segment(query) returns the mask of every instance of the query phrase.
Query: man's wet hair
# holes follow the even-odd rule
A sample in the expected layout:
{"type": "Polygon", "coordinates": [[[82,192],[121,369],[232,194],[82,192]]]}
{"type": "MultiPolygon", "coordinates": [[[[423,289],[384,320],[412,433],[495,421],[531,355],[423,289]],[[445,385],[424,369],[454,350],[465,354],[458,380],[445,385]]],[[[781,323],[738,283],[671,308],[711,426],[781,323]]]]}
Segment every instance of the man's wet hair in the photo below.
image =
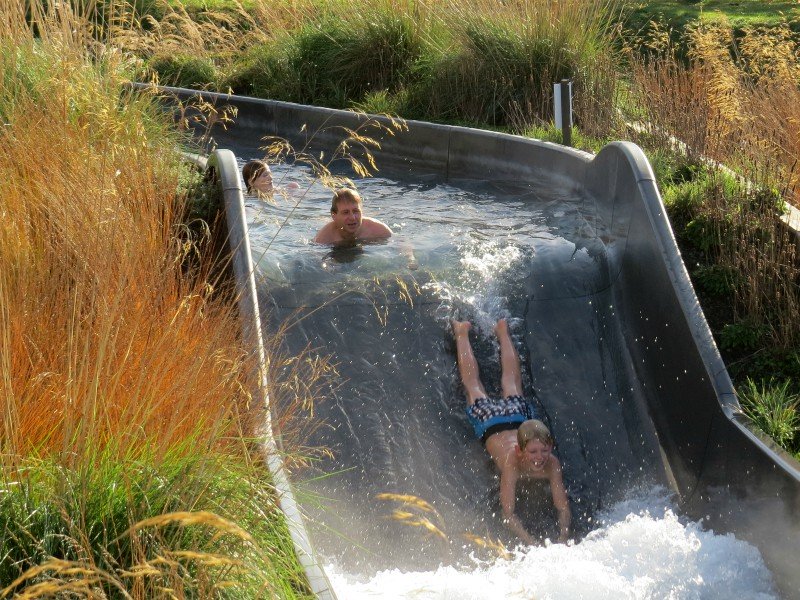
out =
{"type": "Polygon", "coordinates": [[[349,188],[340,188],[334,192],[331,205],[331,213],[337,213],[339,203],[343,201],[350,202],[355,202],[360,205],[362,201],[361,197],[356,190],[349,188]]]}
{"type": "Polygon", "coordinates": [[[532,441],[537,440],[547,445],[553,445],[554,441],[551,433],[548,427],[541,421],[537,419],[531,419],[522,423],[517,430],[517,441],[520,449],[524,450],[527,444],[532,441]]]}

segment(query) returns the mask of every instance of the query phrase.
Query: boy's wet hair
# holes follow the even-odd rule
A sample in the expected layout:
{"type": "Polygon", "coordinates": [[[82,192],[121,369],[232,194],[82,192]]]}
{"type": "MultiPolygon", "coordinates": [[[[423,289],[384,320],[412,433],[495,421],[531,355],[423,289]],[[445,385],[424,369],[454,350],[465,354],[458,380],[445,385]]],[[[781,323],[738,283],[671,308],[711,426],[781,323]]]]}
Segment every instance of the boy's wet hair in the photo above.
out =
{"type": "Polygon", "coordinates": [[[517,441],[520,449],[524,450],[527,444],[532,441],[537,440],[547,445],[553,445],[553,438],[549,429],[542,421],[535,419],[531,419],[522,423],[517,430],[517,441]]]}
{"type": "Polygon", "coordinates": [[[362,200],[359,194],[356,190],[349,188],[340,188],[334,192],[331,205],[331,213],[337,213],[339,203],[343,201],[354,202],[361,204],[362,200]]]}

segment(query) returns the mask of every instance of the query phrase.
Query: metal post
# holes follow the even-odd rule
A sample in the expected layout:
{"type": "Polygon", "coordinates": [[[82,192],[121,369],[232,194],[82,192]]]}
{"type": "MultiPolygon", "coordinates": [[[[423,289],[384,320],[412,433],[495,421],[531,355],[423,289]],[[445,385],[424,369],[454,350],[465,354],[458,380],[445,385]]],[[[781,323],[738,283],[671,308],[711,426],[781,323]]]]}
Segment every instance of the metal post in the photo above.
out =
{"type": "Polygon", "coordinates": [[[568,79],[562,79],[560,83],[560,109],[561,115],[562,143],[567,146],[571,146],[572,110],[572,82],[568,79]]]}

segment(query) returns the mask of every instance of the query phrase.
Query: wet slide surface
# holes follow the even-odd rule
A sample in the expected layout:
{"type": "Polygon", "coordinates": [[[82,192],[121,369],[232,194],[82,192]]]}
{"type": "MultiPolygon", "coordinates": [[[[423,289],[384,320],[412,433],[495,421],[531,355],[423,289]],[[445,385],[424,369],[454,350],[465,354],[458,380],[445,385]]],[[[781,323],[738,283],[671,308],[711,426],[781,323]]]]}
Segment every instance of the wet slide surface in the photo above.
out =
{"type": "MultiPolygon", "coordinates": [[[[675,247],[649,167],[629,145],[608,146],[596,158],[501,134],[417,124],[409,141],[390,140],[378,161],[389,188],[366,193],[371,214],[388,222],[401,235],[416,240],[421,223],[441,222],[443,230],[418,246],[419,270],[406,269],[395,241],[336,254],[308,242],[326,216],[330,192],[312,189],[292,216],[285,247],[270,241],[266,254],[252,243],[263,281],[259,294],[271,322],[296,321],[285,341],[289,353],[312,347],[332,355],[338,363],[342,381],[316,409],[324,422],[307,441],[330,448],[332,456],[297,474],[294,482],[318,550],[350,573],[368,575],[381,568],[422,569],[442,564],[461,564],[473,548],[462,534],[507,538],[499,523],[496,501],[497,481],[488,457],[466,423],[447,318],[452,314],[477,321],[473,338],[487,388],[497,387],[497,357],[490,330],[496,316],[512,317],[512,333],[524,360],[526,389],[544,409],[558,444],[579,538],[593,528],[595,515],[642,486],[665,485],[684,515],[756,545],[767,563],[782,597],[799,597],[800,479],[796,463],[744,426],[730,384],[675,247]],[[416,206],[443,189],[456,197],[431,219],[427,214],[392,213],[394,197],[411,198],[416,206]],[[383,494],[413,494],[434,506],[436,513],[415,511],[397,501],[376,497],[383,494]],[[405,521],[427,517],[449,540],[391,516],[397,507],[410,514],[405,521]],[[465,266],[474,265],[484,279],[464,277],[465,266]],[[492,292],[477,298],[488,280],[492,292]]],[[[232,149],[241,160],[257,156],[262,135],[312,129],[342,113],[239,99],[240,125],[216,135],[220,146],[232,149]]],[[[521,502],[531,510],[523,518],[541,536],[554,534],[548,491],[533,484],[521,502]]],[[[282,210],[250,203],[253,239],[286,216],[282,210]]]]}
{"type": "MultiPolygon", "coordinates": [[[[308,473],[299,495],[311,519],[317,549],[352,574],[369,574],[386,568],[431,569],[440,564],[460,564],[479,548],[469,537],[516,543],[500,524],[497,475],[487,453],[474,437],[464,413],[465,399],[459,382],[449,318],[454,316],[474,322],[473,341],[487,389],[499,396],[499,355],[492,331],[496,318],[508,318],[522,359],[526,392],[543,412],[558,441],[578,538],[591,529],[594,513],[623,498],[631,487],[666,483],[655,436],[628,364],[612,297],[605,248],[580,210],[584,199],[563,193],[556,183],[541,181],[531,186],[502,182],[373,179],[356,181],[370,214],[391,224],[398,233],[387,243],[332,249],[308,243],[325,217],[331,191],[304,180],[302,168],[276,168],[275,179],[295,178],[303,189],[302,207],[295,208],[291,194],[272,205],[249,197],[251,247],[259,265],[261,303],[274,328],[289,324],[284,349],[293,356],[311,347],[338,363],[339,383],[314,409],[321,424],[306,442],[332,452],[308,473]],[[419,268],[409,270],[400,246],[412,240],[419,268]],[[408,495],[432,505],[427,511],[408,495]]],[[[521,484],[516,505],[528,529],[541,539],[557,537],[557,526],[546,482],[521,484]]]]}

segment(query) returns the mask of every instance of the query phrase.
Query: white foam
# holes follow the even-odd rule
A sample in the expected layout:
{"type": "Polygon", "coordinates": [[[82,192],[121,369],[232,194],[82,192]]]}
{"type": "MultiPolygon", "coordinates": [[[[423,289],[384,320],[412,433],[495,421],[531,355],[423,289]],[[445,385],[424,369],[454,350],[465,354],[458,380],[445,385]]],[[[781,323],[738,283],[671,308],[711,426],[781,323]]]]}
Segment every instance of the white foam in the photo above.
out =
{"type": "Polygon", "coordinates": [[[757,549],[731,535],[719,535],[703,529],[700,523],[687,521],[678,517],[663,494],[652,494],[632,499],[613,507],[603,518],[604,524],[577,544],[534,547],[515,553],[510,560],[498,560],[492,563],[478,563],[470,570],[444,566],[434,571],[404,573],[399,570],[380,571],[367,581],[360,581],[332,567],[327,568],[334,589],[339,598],[350,600],[370,599],[459,600],[500,599],[573,600],[578,599],[607,600],[705,600],[737,598],[764,600],[777,598],[770,575],[757,549]]]}

